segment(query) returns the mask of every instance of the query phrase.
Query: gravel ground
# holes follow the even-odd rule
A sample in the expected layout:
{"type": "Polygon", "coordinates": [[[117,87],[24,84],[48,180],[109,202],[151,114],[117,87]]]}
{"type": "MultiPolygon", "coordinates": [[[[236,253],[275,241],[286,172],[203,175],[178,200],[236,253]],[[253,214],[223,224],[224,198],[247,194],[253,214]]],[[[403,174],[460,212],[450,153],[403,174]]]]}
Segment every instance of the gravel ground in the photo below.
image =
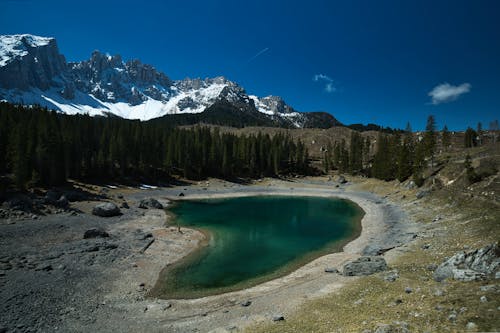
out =
{"type": "Polygon", "coordinates": [[[139,190],[127,188],[110,189],[108,196],[118,204],[127,201],[131,209],[121,209],[123,215],[109,218],[96,217],[89,213],[95,202],[77,202],[70,205],[82,212],[75,215],[68,212],[15,221],[0,218],[0,332],[113,332],[209,332],[235,331],[260,321],[269,321],[277,315],[286,315],[298,309],[304,301],[330,293],[356,278],[324,272],[325,267],[340,267],[343,263],[360,255],[379,253],[395,247],[403,246],[414,239],[419,231],[398,206],[371,193],[351,191],[349,184],[336,187],[334,182],[298,180],[291,182],[275,180],[259,182],[255,185],[242,185],[216,180],[195,184],[168,188],[139,190]],[[251,195],[277,194],[331,196],[348,198],[359,204],[366,212],[361,236],[346,246],[344,252],[331,254],[319,258],[288,275],[242,291],[192,300],[165,300],[148,297],[148,292],[154,285],[160,271],[166,266],[180,259],[199,246],[205,237],[200,232],[183,228],[180,234],[175,227],[166,226],[167,216],[163,210],[137,208],[141,199],[153,197],[165,204],[171,199],[186,199],[251,195]],[[109,233],[110,237],[83,239],[85,230],[99,227],[109,233]]]}

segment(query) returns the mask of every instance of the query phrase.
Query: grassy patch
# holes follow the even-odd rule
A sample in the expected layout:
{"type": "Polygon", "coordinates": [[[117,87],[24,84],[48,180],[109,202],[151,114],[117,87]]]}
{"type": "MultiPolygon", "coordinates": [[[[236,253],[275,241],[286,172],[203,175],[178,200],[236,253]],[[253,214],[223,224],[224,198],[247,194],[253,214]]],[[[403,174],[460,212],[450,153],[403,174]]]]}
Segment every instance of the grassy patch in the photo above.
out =
{"type": "Polygon", "coordinates": [[[469,321],[478,325],[474,331],[492,332],[500,330],[500,304],[499,289],[481,290],[481,286],[495,284],[497,281],[461,282],[449,280],[439,283],[433,280],[432,273],[429,266],[439,264],[448,256],[462,250],[474,249],[499,240],[500,212],[498,203],[463,195],[455,190],[443,189],[422,200],[415,200],[414,191],[403,190],[396,182],[386,183],[370,179],[362,181],[358,188],[376,193],[402,205],[411,217],[427,231],[421,236],[390,264],[390,269],[398,271],[399,277],[395,282],[384,281],[385,272],[354,280],[340,291],[322,298],[306,302],[300,310],[290,316],[283,322],[274,323],[266,322],[247,329],[251,332],[359,332],[365,330],[373,330],[381,323],[390,324],[395,321],[406,322],[411,332],[464,332],[469,321]],[[482,296],[486,296],[486,301],[481,301],[482,296]]]}

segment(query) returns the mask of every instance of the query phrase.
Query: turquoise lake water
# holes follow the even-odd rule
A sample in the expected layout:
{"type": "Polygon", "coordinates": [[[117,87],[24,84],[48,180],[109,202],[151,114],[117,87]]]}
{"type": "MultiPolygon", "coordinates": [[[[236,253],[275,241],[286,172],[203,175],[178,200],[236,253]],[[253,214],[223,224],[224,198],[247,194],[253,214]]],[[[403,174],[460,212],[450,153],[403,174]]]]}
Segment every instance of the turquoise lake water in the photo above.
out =
{"type": "Polygon", "coordinates": [[[256,196],[226,199],[213,199],[179,202],[170,210],[175,216],[175,222],[182,226],[199,229],[210,235],[208,244],[177,264],[164,270],[155,288],[157,293],[169,298],[192,298],[225,292],[242,288],[257,284],[284,274],[324,253],[335,251],[348,240],[353,238],[360,232],[359,222],[364,213],[357,205],[347,200],[313,197],[256,196]]]}

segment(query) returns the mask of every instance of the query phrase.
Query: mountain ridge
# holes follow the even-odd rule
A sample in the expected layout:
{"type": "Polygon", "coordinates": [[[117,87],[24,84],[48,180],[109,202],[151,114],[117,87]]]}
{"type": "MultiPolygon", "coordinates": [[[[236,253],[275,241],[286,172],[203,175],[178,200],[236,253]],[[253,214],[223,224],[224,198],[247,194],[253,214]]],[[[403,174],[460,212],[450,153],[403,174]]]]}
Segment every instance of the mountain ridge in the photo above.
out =
{"type": "MultiPolygon", "coordinates": [[[[187,115],[200,114],[211,108],[212,111],[218,107],[228,110],[224,105],[228,103],[236,110],[241,111],[245,119],[261,119],[257,122],[268,126],[289,127],[329,127],[341,125],[333,116],[327,113],[319,113],[298,112],[278,96],[259,97],[248,94],[242,86],[221,76],[215,78],[172,80],[168,76],[151,65],[143,63],[138,59],[124,61],[120,55],[111,56],[95,50],[89,59],[77,62],[67,62],[63,54],[59,54],[56,38],[28,35],[0,35],[0,100],[21,104],[36,104],[68,114],[106,115],[111,114],[127,119],[147,120],[175,115],[186,115],[184,122],[214,118],[203,116],[195,117],[187,115]]],[[[246,122],[241,122],[241,126],[246,126],[246,122]]]]}

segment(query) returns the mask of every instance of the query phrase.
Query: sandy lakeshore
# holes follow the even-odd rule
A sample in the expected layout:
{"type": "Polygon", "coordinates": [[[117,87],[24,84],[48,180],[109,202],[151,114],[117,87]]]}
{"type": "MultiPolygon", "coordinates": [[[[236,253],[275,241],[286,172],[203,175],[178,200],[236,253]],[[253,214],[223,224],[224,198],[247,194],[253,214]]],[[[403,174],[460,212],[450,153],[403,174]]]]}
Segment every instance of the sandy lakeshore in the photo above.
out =
{"type": "MultiPolygon", "coordinates": [[[[150,332],[216,332],[237,331],[258,322],[269,321],[276,315],[286,316],[297,310],[304,301],[320,297],[333,292],[356,278],[325,272],[325,268],[336,268],[340,271],[345,262],[356,258],[362,254],[372,254],[401,246],[412,240],[417,230],[416,225],[410,221],[401,208],[371,193],[351,190],[349,185],[335,186],[334,182],[297,180],[293,182],[274,180],[253,185],[242,185],[214,180],[187,186],[141,190],[116,189],[110,190],[110,198],[119,193],[131,206],[121,217],[102,220],[82,213],[76,221],[80,224],[76,230],[69,228],[67,237],[55,239],[56,244],[74,239],[88,226],[104,224],[118,250],[100,259],[101,251],[95,252],[92,266],[68,285],[62,285],[74,298],[56,298],[57,311],[64,312],[55,330],[88,332],[93,331],[150,332]],[[365,212],[359,237],[345,245],[342,252],[327,254],[308,263],[287,275],[244,290],[196,299],[182,300],[156,299],[148,296],[162,269],[194,251],[207,238],[201,232],[185,228],[179,233],[175,225],[168,225],[170,217],[162,210],[153,209],[143,210],[135,208],[141,199],[152,197],[167,205],[170,200],[185,200],[205,198],[219,198],[257,195],[277,195],[316,196],[349,199],[359,205],[365,212]],[[241,306],[243,301],[251,301],[251,306],[241,306]],[[85,299],[83,305],[74,305],[80,299],[85,299]],[[155,240],[150,244],[145,240],[151,237],[155,240]]],[[[90,204],[79,203],[81,211],[89,210],[90,204]]],[[[56,217],[49,217],[46,223],[61,223],[56,217]]],[[[52,274],[59,273],[55,268],[52,274]]],[[[68,273],[61,272],[68,278],[68,273]]]]}
{"type": "MultiPolygon", "coordinates": [[[[212,182],[209,186],[200,187],[165,189],[149,192],[142,192],[136,195],[147,197],[152,195],[157,199],[181,200],[266,195],[316,196],[348,199],[358,204],[366,213],[361,221],[362,229],[360,236],[346,245],[343,251],[322,256],[287,275],[247,289],[198,299],[182,300],[161,300],[147,298],[138,304],[120,304],[134,312],[148,308],[141,315],[142,325],[153,321],[157,329],[173,332],[184,332],[192,330],[207,331],[230,331],[243,328],[256,322],[268,320],[278,314],[285,315],[296,310],[305,300],[322,296],[339,288],[355,278],[324,272],[325,268],[336,268],[340,270],[344,263],[357,257],[371,248],[381,249],[392,248],[409,239],[408,234],[412,234],[412,225],[405,219],[404,214],[398,207],[389,204],[382,199],[369,193],[357,192],[315,184],[281,182],[275,181],[267,186],[237,186],[226,188],[212,182]],[[245,307],[240,306],[243,301],[251,301],[251,306],[245,307]],[[181,191],[185,196],[179,197],[181,191]]],[[[147,286],[153,286],[167,258],[161,259],[168,250],[159,245],[151,247],[151,260],[145,264],[148,269],[148,276],[143,276],[147,286]]],[[[195,249],[201,239],[194,236],[182,234],[182,238],[191,236],[199,241],[184,243],[185,247],[177,252],[184,254],[195,249]]],[[[121,293],[122,285],[117,281],[117,289],[109,294],[121,293]]],[[[161,239],[161,231],[157,230],[155,234],[161,239]]],[[[165,233],[164,237],[169,238],[173,233],[165,233]]],[[[183,228],[183,232],[195,232],[183,228]]]]}

